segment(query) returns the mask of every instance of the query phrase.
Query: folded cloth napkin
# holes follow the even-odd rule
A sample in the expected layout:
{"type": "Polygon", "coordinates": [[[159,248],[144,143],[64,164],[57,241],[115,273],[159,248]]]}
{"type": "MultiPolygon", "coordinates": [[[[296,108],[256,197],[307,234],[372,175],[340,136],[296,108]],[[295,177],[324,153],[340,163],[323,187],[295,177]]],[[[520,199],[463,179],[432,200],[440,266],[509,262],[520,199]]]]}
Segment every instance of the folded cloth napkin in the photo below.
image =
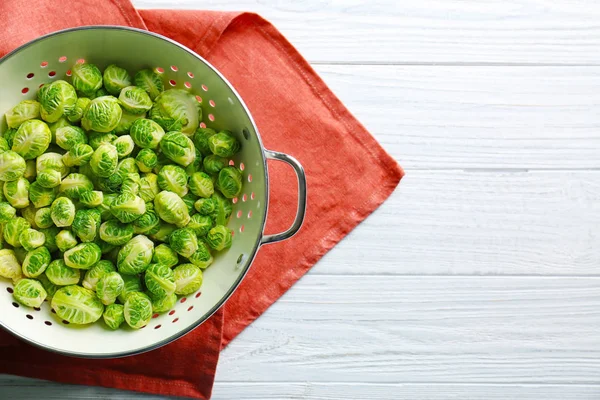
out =
{"type": "MultiPolygon", "coordinates": [[[[78,384],[96,385],[168,395],[184,396],[205,399],[210,397],[219,351],[284,293],[330,249],[382,203],[393,192],[404,172],[335,96],[291,44],[270,24],[255,14],[195,11],[137,10],[126,0],[94,1],[77,1],[57,10],[54,0],[1,0],[0,13],[3,17],[3,31],[0,37],[0,56],[41,35],[65,28],[86,25],[120,25],[146,29],[170,37],[203,56],[224,74],[241,95],[252,113],[267,148],[292,154],[305,166],[309,190],[307,217],[302,230],[292,240],[262,248],[244,282],[222,309],[203,325],[174,343],[142,355],[112,360],[89,360],[64,357],[30,346],[0,331],[0,372],[78,384]]],[[[269,166],[271,189],[267,232],[282,231],[290,225],[296,210],[297,195],[294,175],[289,167],[272,162],[269,166]]]]}

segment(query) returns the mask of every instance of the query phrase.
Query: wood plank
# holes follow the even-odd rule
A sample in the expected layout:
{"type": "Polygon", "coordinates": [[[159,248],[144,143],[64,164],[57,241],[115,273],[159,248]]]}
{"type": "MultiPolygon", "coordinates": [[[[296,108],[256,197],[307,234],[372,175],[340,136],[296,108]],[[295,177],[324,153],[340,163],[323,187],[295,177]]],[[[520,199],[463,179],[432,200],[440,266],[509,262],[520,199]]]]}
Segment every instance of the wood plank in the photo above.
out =
{"type": "Polygon", "coordinates": [[[600,69],[592,67],[472,67],[358,66],[320,65],[315,69],[346,105],[396,159],[407,169],[465,169],[469,168],[554,169],[600,169],[600,69]]]}
{"type": "Polygon", "coordinates": [[[358,0],[337,1],[308,0],[267,2],[259,0],[236,0],[225,2],[218,0],[177,0],[133,0],[137,8],[176,8],[180,9],[243,10],[257,12],[275,24],[309,61],[314,62],[439,64],[444,63],[532,63],[567,64],[600,63],[600,53],[595,51],[600,35],[600,6],[597,2],[564,0],[550,2],[542,0],[519,0],[486,2],[468,0],[457,3],[440,0],[425,0],[417,2],[398,2],[394,0],[379,0],[366,2],[358,0]]]}

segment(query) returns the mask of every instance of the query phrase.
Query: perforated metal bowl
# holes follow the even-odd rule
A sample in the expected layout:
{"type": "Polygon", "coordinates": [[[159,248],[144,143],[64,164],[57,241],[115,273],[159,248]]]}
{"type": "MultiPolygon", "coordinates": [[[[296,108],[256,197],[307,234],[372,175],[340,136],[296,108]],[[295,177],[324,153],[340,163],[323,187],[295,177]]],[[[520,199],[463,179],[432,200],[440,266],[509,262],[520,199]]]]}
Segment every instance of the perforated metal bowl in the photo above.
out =
{"type": "MultiPolygon", "coordinates": [[[[61,31],[36,39],[0,59],[0,116],[23,99],[34,99],[39,85],[59,79],[69,80],[70,68],[77,62],[89,61],[103,68],[114,63],[134,73],[142,68],[152,68],[162,75],[166,88],[174,87],[186,90],[196,95],[203,108],[204,120],[201,126],[232,131],[242,143],[242,151],[229,162],[243,169],[244,185],[242,193],[236,200],[229,226],[235,233],[231,250],[217,256],[214,263],[206,270],[201,290],[180,300],[172,310],[155,318],[144,328],[139,330],[125,329],[110,331],[100,323],[79,327],[65,324],[52,312],[47,301],[39,310],[26,308],[14,302],[11,282],[0,279],[0,326],[27,342],[48,350],[72,356],[95,358],[109,358],[138,354],[164,345],[183,336],[205,321],[224,304],[241,282],[261,245],[277,242],[293,236],[302,226],[306,203],[306,181],[302,167],[293,157],[264,149],[259,133],[247,107],[233,87],[217,70],[201,57],[185,47],[167,38],[144,31],[122,27],[94,26],[61,31]],[[267,159],[279,160],[291,164],[298,176],[299,200],[297,215],[293,224],[287,231],[274,235],[264,235],[269,200],[267,159]]],[[[1,118],[0,133],[7,129],[5,120],[1,118]]]]}

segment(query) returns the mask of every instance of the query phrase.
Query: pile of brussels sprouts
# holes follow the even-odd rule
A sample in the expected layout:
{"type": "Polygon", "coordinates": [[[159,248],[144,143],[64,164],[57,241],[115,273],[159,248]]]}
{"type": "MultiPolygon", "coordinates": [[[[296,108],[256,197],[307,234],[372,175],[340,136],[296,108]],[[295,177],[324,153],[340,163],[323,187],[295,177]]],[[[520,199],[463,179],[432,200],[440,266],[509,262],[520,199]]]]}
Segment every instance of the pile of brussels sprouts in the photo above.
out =
{"type": "Polygon", "coordinates": [[[0,139],[0,277],[14,280],[14,300],[27,307],[39,307],[45,299],[51,300],[51,307],[60,318],[74,324],[90,324],[102,318],[110,329],[117,329],[125,322],[134,329],[147,325],[153,314],[169,311],[176,303],[178,295],[188,295],[200,289],[204,270],[213,262],[213,254],[231,247],[232,233],[226,226],[232,212],[232,199],[242,191],[241,171],[229,165],[229,159],[240,150],[240,143],[230,132],[198,127],[202,119],[202,110],[194,95],[179,89],[165,90],[161,77],[150,69],[141,70],[133,77],[124,69],[112,64],[102,72],[93,64],[83,63],[72,67],[72,82],[57,80],[41,86],[36,101],[23,101],[5,114],[8,127],[0,139]]]}

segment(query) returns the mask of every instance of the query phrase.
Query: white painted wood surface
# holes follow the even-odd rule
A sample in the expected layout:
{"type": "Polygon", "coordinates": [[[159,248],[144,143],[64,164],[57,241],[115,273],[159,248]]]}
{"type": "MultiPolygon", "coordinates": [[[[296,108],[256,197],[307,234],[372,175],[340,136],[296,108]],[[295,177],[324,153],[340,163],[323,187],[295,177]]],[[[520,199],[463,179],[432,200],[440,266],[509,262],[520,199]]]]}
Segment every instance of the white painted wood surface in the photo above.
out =
{"type": "MultiPolygon", "coordinates": [[[[329,253],[308,274],[223,352],[214,389],[214,399],[492,399],[600,399],[600,202],[600,24],[600,2],[539,0],[479,1],[428,0],[419,2],[315,0],[266,2],[257,0],[136,0],[137,7],[248,10],[258,12],[275,24],[302,52],[332,88],[408,172],[391,199],[329,253]]],[[[156,399],[160,397],[92,387],[70,386],[9,376],[0,376],[0,399],[156,399]]]]}

